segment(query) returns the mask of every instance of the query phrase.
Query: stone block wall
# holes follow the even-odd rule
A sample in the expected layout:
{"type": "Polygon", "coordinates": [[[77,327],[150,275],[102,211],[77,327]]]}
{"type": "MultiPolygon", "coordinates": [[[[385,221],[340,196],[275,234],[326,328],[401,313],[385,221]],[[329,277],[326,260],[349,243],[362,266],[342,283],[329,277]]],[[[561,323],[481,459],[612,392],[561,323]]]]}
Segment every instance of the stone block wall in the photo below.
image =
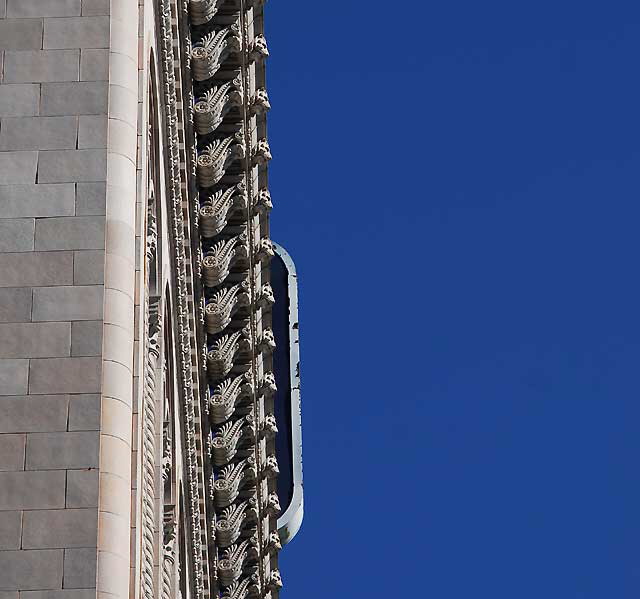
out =
{"type": "MultiPolygon", "coordinates": [[[[116,261],[136,262],[132,251],[135,201],[135,132],[132,151],[115,132],[122,122],[136,120],[137,3],[114,0],[0,0],[0,599],[87,599],[101,595],[98,569],[102,550],[105,564],[116,559],[129,544],[128,537],[112,542],[110,518],[129,522],[128,508],[113,504],[114,490],[130,487],[130,473],[122,470],[114,457],[131,439],[131,384],[133,329],[133,268],[114,268],[116,261]],[[110,94],[117,98],[117,87],[131,94],[112,67],[123,55],[118,45],[133,49],[134,100],[109,103],[110,94]],[[109,170],[120,195],[118,205],[108,203],[109,170]],[[128,156],[133,186],[118,161],[128,156]],[[125,406],[116,418],[112,403],[125,406]],[[124,479],[120,486],[113,481],[120,475],[124,479]],[[133,33],[126,22],[133,16],[133,33]]],[[[104,593],[117,598],[121,584],[117,582],[104,593]]],[[[113,574],[104,566],[102,575],[107,582],[113,574]]]]}

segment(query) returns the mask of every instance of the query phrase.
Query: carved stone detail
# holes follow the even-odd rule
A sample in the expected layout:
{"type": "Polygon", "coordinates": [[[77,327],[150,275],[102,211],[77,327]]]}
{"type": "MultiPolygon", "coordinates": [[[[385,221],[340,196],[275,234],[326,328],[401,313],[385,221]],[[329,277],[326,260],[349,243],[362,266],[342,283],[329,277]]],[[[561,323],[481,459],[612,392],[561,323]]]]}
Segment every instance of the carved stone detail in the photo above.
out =
{"type": "Polygon", "coordinates": [[[271,107],[266,89],[264,88],[258,88],[255,93],[251,101],[250,111],[252,115],[263,114],[267,112],[271,107]]]}
{"type": "Polygon", "coordinates": [[[235,24],[230,26],[222,28],[217,32],[212,32],[206,35],[194,44],[191,54],[193,78],[197,81],[204,81],[213,77],[229,54],[233,52],[239,52],[241,49],[242,42],[239,30],[239,25],[235,24]]]}
{"type": "Polygon", "coordinates": [[[203,152],[199,154],[197,161],[197,176],[198,184],[202,187],[211,187],[220,181],[225,174],[226,170],[234,160],[244,158],[245,154],[243,136],[240,133],[223,139],[217,139],[207,146],[203,152]]]}
{"type": "Polygon", "coordinates": [[[267,42],[265,37],[263,34],[259,34],[254,37],[253,43],[251,49],[249,53],[249,58],[254,61],[263,59],[269,56],[269,52],[267,46],[267,42]]]}
{"type": "Polygon", "coordinates": [[[231,322],[231,317],[238,307],[244,306],[248,306],[250,302],[250,298],[247,292],[241,292],[241,285],[238,284],[231,287],[218,291],[206,306],[205,311],[206,329],[211,334],[215,334],[220,332],[226,328],[231,322]]]}
{"type": "Polygon", "coordinates": [[[222,512],[221,517],[216,523],[216,539],[218,546],[224,548],[233,544],[240,536],[242,528],[247,517],[248,502],[245,501],[235,505],[225,508],[222,512]]]}
{"type": "Polygon", "coordinates": [[[237,452],[239,442],[245,433],[243,429],[244,423],[244,418],[240,418],[234,422],[229,421],[218,430],[212,440],[211,444],[211,448],[213,463],[217,466],[222,466],[229,463],[235,456],[237,452]]]}
{"type": "Polygon", "coordinates": [[[147,327],[144,378],[144,387],[141,416],[143,437],[141,446],[142,460],[142,483],[141,496],[142,506],[141,515],[142,537],[142,552],[141,575],[142,593],[146,599],[154,599],[154,533],[156,525],[155,508],[155,483],[157,403],[156,390],[156,372],[159,355],[159,341],[162,323],[158,311],[158,298],[148,301],[146,311],[147,327]]]}
{"type": "Polygon", "coordinates": [[[201,25],[210,21],[218,11],[219,6],[223,3],[224,0],[189,0],[189,4],[188,8],[191,21],[194,25],[201,25]]]}
{"type": "Polygon", "coordinates": [[[214,343],[212,348],[207,355],[208,369],[208,375],[214,379],[220,379],[225,377],[231,370],[233,366],[233,360],[240,347],[240,341],[243,331],[236,331],[235,333],[226,335],[222,337],[214,343]]]}
{"type": "Polygon", "coordinates": [[[200,209],[200,227],[203,237],[210,238],[219,234],[227,224],[228,217],[232,207],[246,209],[246,191],[244,183],[242,182],[233,187],[218,190],[209,198],[205,201],[200,209]]]}
{"type": "Polygon", "coordinates": [[[246,599],[249,594],[249,587],[252,582],[250,578],[245,578],[244,580],[236,582],[226,589],[222,595],[222,599],[246,599]]]}
{"type": "Polygon", "coordinates": [[[271,196],[268,190],[264,189],[259,191],[258,195],[254,204],[254,207],[257,213],[262,214],[266,214],[270,212],[273,207],[271,196]]]}
{"type": "Polygon", "coordinates": [[[247,539],[238,545],[233,545],[226,549],[223,554],[223,558],[218,563],[218,575],[223,586],[230,586],[238,580],[241,574],[244,563],[247,557],[247,551],[249,543],[247,539]]]}
{"type": "Polygon", "coordinates": [[[224,241],[217,242],[211,249],[207,251],[202,263],[204,284],[210,287],[214,287],[220,284],[226,279],[229,274],[231,267],[236,260],[247,257],[248,248],[246,235],[244,233],[240,235],[224,241]]]}
{"type": "Polygon", "coordinates": [[[194,104],[194,117],[196,130],[201,135],[205,135],[212,132],[219,127],[222,122],[224,117],[232,107],[242,105],[242,85],[240,77],[233,80],[225,83],[218,87],[213,87],[200,99],[194,104]]]}
{"type": "Polygon", "coordinates": [[[267,139],[260,139],[255,147],[252,152],[252,164],[255,166],[261,166],[266,165],[268,161],[272,159],[270,148],[267,139]]]}
{"type": "Polygon", "coordinates": [[[233,413],[237,404],[242,398],[251,394],[253,390],[248,373],[239,376],[233,379],[228,379],[219,384],[215,390],[209,401],[211,421],[215,424],[219,424],[229,419],[233,413]]]}
{"type": "Polygon", "coordinates": [[[214,502],[217,508],[224,508],[228,506],[237,499],[241,485],[243,484],[245,478],[251,480],[255,479],[255,470],[254,461],[248,458],[237,463],[226,466],[220,471],[218,478],[213,481],[212,489],[214,502]]]}

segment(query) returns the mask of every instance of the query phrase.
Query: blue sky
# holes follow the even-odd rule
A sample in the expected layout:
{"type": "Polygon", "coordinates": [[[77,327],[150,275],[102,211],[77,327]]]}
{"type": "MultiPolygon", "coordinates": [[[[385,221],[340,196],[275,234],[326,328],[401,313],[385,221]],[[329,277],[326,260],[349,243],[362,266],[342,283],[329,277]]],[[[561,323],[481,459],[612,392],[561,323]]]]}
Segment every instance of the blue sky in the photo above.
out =
{"type": "Polygon", "coordinates": [[[285,599],[420,597],[442,599],[633,599],[640,596],[640,50],[640,4],[629,2],[474,2],[407,3],[403,12],[396,2],[329,0],[322,2],[270,2],[267,6],[271,149],[272,235],[294,256],[300,277],[303,420],[306,515],[300,534],[281,554],[285,599]]]}

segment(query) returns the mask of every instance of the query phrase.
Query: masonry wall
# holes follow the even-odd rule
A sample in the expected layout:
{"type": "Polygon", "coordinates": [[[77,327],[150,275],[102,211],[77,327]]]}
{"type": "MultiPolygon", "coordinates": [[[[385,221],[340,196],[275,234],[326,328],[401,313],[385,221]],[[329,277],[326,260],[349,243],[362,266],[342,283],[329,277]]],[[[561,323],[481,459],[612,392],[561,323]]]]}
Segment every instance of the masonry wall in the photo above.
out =
{"type": "Polygon", "coordinates": [[[130,450],[133,304],[137,50],[137,2],[113,0],[0,0],[0,309],[0,599],[82,599],[96,596],[96,588],[113,597],[127,595],[108,565],[114,561],[128,574],[128,537],[113,540],[114,530],[129,528],[129,496],[119,497],[121,490],[131,488],[129,467],[123,470],[116,457],[130,450]],[[102,553],[102,583],[97,582],[97,567],[102,553]],[[132,91],[127,75],[133,72],[132,91]]]}

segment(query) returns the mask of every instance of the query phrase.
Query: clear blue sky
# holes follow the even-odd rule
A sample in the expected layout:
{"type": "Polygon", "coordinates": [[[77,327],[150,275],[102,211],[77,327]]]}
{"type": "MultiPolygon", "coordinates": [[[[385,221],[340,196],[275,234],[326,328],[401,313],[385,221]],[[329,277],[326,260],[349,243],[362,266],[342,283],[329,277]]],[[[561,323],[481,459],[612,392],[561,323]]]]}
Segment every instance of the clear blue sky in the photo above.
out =
{"type": "Polygon", "coordinates": [[[294,256],[300,276],[304,459],[306,515],[300,534],[281,554],[285,599],[416,597],[430,599],[638,599],[640,591],[640,7],[637,2],[449,0],[445,2],[395,2],[338,0],[294,2],[275,0],[267,4],[271,148],[272,234],[294,256]]]}

